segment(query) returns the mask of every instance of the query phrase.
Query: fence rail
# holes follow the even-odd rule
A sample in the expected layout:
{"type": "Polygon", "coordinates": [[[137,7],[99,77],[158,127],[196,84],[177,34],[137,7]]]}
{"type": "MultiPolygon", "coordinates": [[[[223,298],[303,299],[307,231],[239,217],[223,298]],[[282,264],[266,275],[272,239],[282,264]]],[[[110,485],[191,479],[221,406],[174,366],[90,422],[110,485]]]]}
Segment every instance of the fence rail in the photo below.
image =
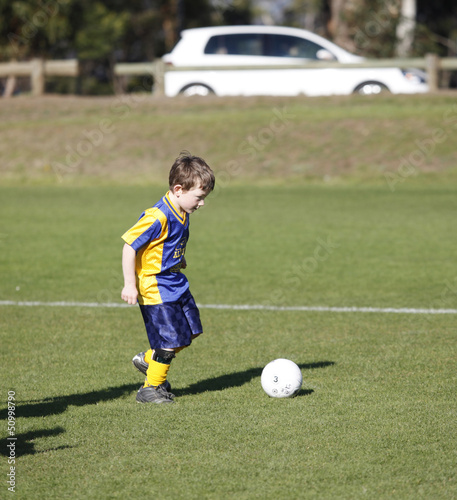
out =
{"type": "Polygon", "coordinates": [[[120,75],[139,75],[152,74],[155,78],[155,92],[162,95],[164,91],[163,85],[165,72],[174,71],[212,71],[216,70],[221,71],[237,70],[294,69],[305,69],[354,68],[398,68],[402,69],[415,68],[425,70],[428,77],[429,91],[434,92],[438,91],[439,73],[443,70],[457,70],[457,58],[441,58],[434,54],[428,54],[423,58],[381,59],[367,59],[361,62],[353,63],[343,63],[332,61],[312,61],[290,65],[266,65],[244,66],[194,66],[178,67],[166,66],[160,59],[151,63],[124,63],[115,65],[115,74],[120,75]]]}
{"type": "Polygon", "coordinates": [[[16,62],[0,63],[0,77],[30,77],[31,81],[32,95],[40,95],[44,94],[45,86],[45,80],[46,76],[56,76],[75,77],[79,75],[79,65],[78,60],[74,59],[66,60],[50,60],[46,61],[37,58],[27,62],[16,62]]]}
{"type": "MultiPolygon", "coordinates": [[[[457,58],[441,58],[434,54],[428,54],[423,58],[383,59],[369,59],[356,63],[342,63],[331,61],[313,61],[291,65],[284,65],[266,66],[262,65],[250,66],[194,66],[178,67],[166,66],[162,60],[158,59],[152,62],[136,63],[119,63],[115,65],[114,71],[117,76],[153,75],[154,80],[154,93],[160,95],[164,94],[164,74],[169,71],[215,71],[241,70],[288,69],[367,68],[416,68],[425,70],[428,76],[429,92],[434,92],[438,90],[439,75],[441,70],[457,70],[457,58]]],[[[75,77],[79,75],[79,64],[77,59],[44,61],[41,59],[34,59],[27,62],[16,62],[0,63],[0,78],[19,76],[31,78],[32,95],[43,95],[45,88],[45,77],[50,76],[58,76],[75,77]]]]}

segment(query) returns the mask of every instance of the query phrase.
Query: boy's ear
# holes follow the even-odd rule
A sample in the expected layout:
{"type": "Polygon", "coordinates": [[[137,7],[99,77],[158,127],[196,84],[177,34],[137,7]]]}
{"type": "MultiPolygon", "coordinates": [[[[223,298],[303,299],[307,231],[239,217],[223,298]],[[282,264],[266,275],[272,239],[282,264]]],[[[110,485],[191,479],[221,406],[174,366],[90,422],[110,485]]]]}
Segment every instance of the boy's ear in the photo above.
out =
{"type": "Polygon", "coordinates": [[[176,196],[180,196],[182,194],[183,190],[183,189],[182,185],[178,184],[177,184],[173,186],[172,190],[174,195],[176,196]]]}

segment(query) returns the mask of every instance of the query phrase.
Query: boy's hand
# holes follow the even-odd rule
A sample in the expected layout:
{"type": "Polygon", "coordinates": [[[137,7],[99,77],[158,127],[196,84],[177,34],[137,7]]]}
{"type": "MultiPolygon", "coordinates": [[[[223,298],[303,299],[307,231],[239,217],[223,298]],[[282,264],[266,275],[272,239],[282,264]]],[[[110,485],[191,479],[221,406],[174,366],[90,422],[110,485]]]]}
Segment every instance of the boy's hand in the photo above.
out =
{"type": "Polygon", "coordinates": [[[121,298],[129,304],[132,305],[137,302],[138,292],[136,287],[135,266],[136,251],[132,247],[125,243],[123,248],[122,257],[122,265],[124,280],[124,287],[121,293],[121,298]]]}
{"type": "Polygon", "coordinates": [[[130,305],[132,305],[136,304],[138,295],[138,292],[135,285],[125,285],[123,289],[121,294],[121,298],[130,305]]]}

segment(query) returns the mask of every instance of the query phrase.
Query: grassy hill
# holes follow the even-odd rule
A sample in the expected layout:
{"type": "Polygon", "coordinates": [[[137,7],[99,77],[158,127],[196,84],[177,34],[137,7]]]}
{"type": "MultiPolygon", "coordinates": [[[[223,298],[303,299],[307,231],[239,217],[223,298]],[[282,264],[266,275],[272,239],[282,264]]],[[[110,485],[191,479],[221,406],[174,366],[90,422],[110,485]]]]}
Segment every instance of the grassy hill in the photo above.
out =
{"type": "Polygon", "coordinates": [[[220,185],[231,183],[373,183],[395,188],[402,184],[454,182],[457,178],[457,153],[454,146],[454,139],[457,128],[457,104],[453,95],[413,96],[381,96],[374,98],[355,96],[319,98],[198,98],[159,99],[143,94],[107,98],[82,98],[49,96],[43,99],[17,98],[3,102],[0,111],[1,154],[0,179],[1,183],[68,183],[75,184],[112,183],[130,184],[147,183],[162,183],[172,161],[182,149],[207,158],[218,174],[220,185]]]}

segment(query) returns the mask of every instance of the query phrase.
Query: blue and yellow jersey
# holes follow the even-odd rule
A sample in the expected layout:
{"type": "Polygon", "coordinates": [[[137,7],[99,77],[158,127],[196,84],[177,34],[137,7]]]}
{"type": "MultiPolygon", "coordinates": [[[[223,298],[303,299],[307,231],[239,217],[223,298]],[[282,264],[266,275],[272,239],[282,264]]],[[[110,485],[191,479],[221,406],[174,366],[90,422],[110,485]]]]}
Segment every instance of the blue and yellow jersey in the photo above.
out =
{"type": "Polygon", "coordinates": [[[168,192],[162,199],[151,208],[143,212],[136,224],[123,235],[122,239],[136,251],[136,265],[137,285],[139,294],[138,301],[141,304],[151,305],[177,301],[189,287],[188,281],[185,275],[180,272],[181,266],[189,236],[189,218],[187,214],[181,215],[172,203],[168,192]]]}

